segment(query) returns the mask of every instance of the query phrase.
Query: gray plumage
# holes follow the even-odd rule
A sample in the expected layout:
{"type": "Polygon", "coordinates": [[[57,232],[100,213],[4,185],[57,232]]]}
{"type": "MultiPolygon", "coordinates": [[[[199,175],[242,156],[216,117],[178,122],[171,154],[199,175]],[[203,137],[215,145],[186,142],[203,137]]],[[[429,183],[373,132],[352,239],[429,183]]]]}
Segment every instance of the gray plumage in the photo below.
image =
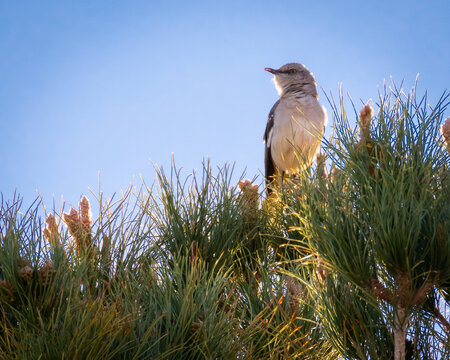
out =
{"type": "Polygon", "coordinates": [[[320,148],[320,143],[322,139],[327,121],[326,109],[319,104],[315,80],[312,73],[302,64],[294,63],[289,63],[276,70],[269,68],[264,69],[274,75],[274,84],[281,98],[273,106],[270,111],[264,136],[265,148],[265,174],[268,185],[276,173],[285,174],[295,174],[301,167],[305,167],[311,164],[320,148]]]}

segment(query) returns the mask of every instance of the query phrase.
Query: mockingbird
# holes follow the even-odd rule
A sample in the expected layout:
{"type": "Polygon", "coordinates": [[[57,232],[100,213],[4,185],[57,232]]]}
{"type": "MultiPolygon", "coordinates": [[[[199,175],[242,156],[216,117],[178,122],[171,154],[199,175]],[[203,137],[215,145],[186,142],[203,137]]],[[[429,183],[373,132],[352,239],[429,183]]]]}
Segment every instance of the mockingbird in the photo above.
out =
{"type": "MultiPolygon", "coordinates": [[[[270,68],[264,69],[274,75],[274,82],[280,98],[273,106],[270,111],[264,136],[265,148],[265,173],[267,185],[271,182],[276,172],[280,173],[283,179],[285,174],[295,174],[302,168],[310,165],[319,150],[321,141],[327,121],[326,109],[319,104],[315,80],[313,75],[304,65],[296,63],[288,63],[277,70],[270,68]]],[[[267,186],[268,194],[272,193],[271,188],[267,186]]]]}

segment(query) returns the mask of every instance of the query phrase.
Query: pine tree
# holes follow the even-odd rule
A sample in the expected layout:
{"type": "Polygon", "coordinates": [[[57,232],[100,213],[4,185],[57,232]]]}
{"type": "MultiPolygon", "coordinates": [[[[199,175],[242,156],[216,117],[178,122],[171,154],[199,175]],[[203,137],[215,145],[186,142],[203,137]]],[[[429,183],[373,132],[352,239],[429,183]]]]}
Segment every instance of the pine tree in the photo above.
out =
{"type": "Polygon", "coordinates": [[[169,176],[157,168],[157,181],[152,187],[128,188],[118,200],[105,199],[100,190],[95,201],[82,196],[78,206],[65,213],[55,211],[47,215],[43,224],[39,215],[40,203],[24,211],[19,197],[0,202],[0,359],[35,359],[37,354],[46,359],[322,359],[444,359],[450,357],[448,310],[450,306],[450,225],[449,119],[440,127],[448,98],[444,95],[433,109],[427,106],[425,97],[417,101],[415,91],[407,95],[395,90],[381,95],[374,115],[371,106],[365,105],[357,117],[357,128],[351,127],[343,106],[333,105],[335,131],[313,169],[306,169],[291,181],[281,181],[271,197],[264,199],[257,185],[248,180],[236,181],[228,165],[214,170],[207,161],[200,172],[185,175],[173,165],[169,176]],[[96,202],[98,217],[93,219],[91,209],[96,202]]]}

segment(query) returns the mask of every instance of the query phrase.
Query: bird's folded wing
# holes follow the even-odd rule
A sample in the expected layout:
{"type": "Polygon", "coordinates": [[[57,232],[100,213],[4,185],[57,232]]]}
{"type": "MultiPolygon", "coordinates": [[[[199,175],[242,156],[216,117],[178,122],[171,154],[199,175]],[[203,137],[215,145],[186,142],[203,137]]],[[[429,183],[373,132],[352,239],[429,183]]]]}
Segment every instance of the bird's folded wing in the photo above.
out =
{"type": "Polygon", "coordinates": [[[279,99],[273,106],[270,110],[266,127],[264,135],[265,149],[265,172],[266,182],[268,183],[273,176],[275,172],[275,168],[273,162],[271,151],[271,137],[274,124],[275,111],[280,101],[279,99]]]}

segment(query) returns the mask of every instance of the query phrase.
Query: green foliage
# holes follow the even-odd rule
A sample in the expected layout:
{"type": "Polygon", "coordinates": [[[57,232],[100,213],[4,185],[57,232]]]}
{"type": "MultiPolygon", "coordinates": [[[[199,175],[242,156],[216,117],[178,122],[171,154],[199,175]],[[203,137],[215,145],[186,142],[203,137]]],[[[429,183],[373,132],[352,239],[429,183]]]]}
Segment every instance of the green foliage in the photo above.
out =
{"type": "Polygon", "coordinates": [[[417,101],[414,91],[407,95],[396,91],[380,96],[379,109],[369,132],[364,133],[363,114],[359,118],[360,132],[349,127],[346,115],[335,106],[336,132],[326,150],[332,162],[330,176],[324,176],[319,172],[301,174],[298,183],[292,184],[284,191],[289,212],[297,214],[297,228],[307,242],[306,246],[334,275],[327,275],[324,286],[315,286],[315,292],[325,306],[321,315],[325,333],[344,356],[351,358],[394,358],[394,351],[406,336],[406,355],[418,358],[448,358],[448,339],[445,335],[438,345],[430,331],[434,328],[448,329],[448,320],[443,316],[436,318],[439,311],[436,301],[445,299],[434,294],[447,294],[450,266],[450,247],[449,156],[440,138],[439,127],[448,98],[444,95],[435,108],[429,110],[425,97],[417,101]],[[434,314],[434,321],[430,321],[430,316],[422,317],[426,308],[434,314]],[[435,348],[422,349],[420,344],[433,342],[435,348]],[[291,193],[303,194],[301,201],[295,200],[291,193]]]}
{"type": "Polygon", "coordinates": [[[0,359],[35,359],[37,353],[43,359],[60,358],[83,359],[227,359],[336,358],[317,325],[317,320],[305,297],[295,299],[286,289],[284,277],[277,270],[277,252],[270,246],[274,240],[281,245],[280,234],[273,235],[268,231],[275,228],[269,207],[258,209],[258,195],[250,208],[246,193],[231,185],[232,171],[226,166],[213,173],[209,163],[205,165],[199,178],[195,173],[183,179],[180,171],[173,167],[170,180],[158,169],[158,184],[151,188],[144,186],[133,193],[130,188],[115,202],[98,194],[98,217],[93,223],[80,203],[80,209],[64,214],[54,214],[59,223],[54,225],[47,219],[44,237],[36,206],[24,213],[20,213],[20,199],[2,203],[0,222],[0,317],[0,359]]]}

